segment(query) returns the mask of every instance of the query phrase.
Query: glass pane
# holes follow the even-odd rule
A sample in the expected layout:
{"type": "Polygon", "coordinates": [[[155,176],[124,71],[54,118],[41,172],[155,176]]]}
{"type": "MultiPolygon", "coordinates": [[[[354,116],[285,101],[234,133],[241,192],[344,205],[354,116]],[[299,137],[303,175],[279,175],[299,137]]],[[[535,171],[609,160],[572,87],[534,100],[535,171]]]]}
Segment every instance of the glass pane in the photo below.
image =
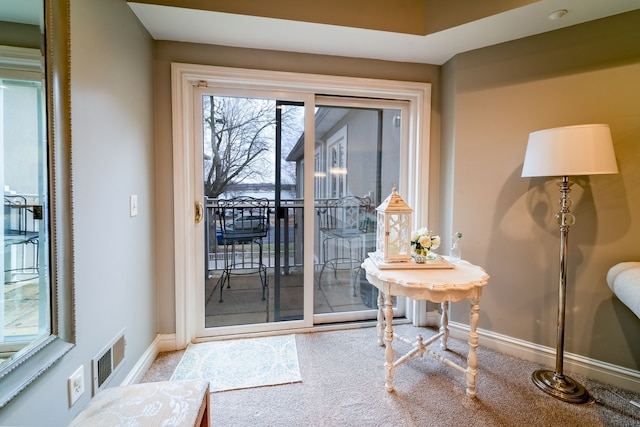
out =
{"type": "MultiPolygon", "coordinates": [[[[377,290],[368,283],[360,266],[366,255],[376,249],[376,220],[375,209],[399,181],[399,167],[401,130],[400,125],[401,111],[393,109],[373,109],[320,106],[316,113],[316,124],[314,166],[316,219],[317,223],[314,249],[315,273],[314,314],[343,313],[376,309],[377,290]]],[[[375,319],[375,310],[368,316],[375,319]]]]}
{"type": "Polygon", "coordinates": [[[44,106],[44,93],[42,83],[38,81],[0,79],[0,143],[1,149],[0,176],[4,192],[4,225],[2,236],[4,243],[4,255],[1,262],[4,274],[4,284],[0,299],[0,354],[10,357],[38,336],[50,334],[48,244],[47,155],[44,106]]]}
{"type": "Polygon", "coordinates": [[[304,121],[304,107],[298,103],[289,103],[268,99],[207,95],[202,97],[203,117],[204,188],[207,201],[207,278],[205,288],[205,324],[206,328],[302,319],[303,311],[302,226],[301,182],[297,179],[297,163],[286,160],[288,156],[301,139],[304,121]]]}

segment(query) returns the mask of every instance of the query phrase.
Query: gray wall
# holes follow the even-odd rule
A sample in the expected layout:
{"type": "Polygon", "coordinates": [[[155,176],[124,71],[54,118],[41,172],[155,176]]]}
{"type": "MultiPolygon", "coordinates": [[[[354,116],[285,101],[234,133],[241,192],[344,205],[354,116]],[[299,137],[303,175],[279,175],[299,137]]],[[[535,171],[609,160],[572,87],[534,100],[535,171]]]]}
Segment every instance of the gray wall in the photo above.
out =
{"type": "MultiPolygon", "coordinates": [[[[482,299],[480,328],[555,349],[559,263],[559,230],[554,218],[558,208],[559,192],[552,179],[520,177],[529,132],[536,130],[573,124],[606,123],[610,125],[620,171],[618,175],[581,177],[571,193],[577,222],[570,230],[565,351],[636,370],[640,369],[640,321],[612,295],[605,281],[607,270],[619,261],[640,260],[640,86],[640,12],[636,11],[575,27],[458,55],[443,67],[444,128],[442,145],[443,181],[452,192],[442,193],[442,218],[452,218],[451,231],[463,231],[463,257],[484,267],[492,277],[482,299]]],[[[467,306],[458,303],[453,310],[453,320],[468,323],[467,306]]]]}
{"type": "MultiPolygon", "coordinates": [[[[591,177],[585,191],[574,190],[578,222],[571,232],[569,313],[566,350],[634,369],[639,367],[639,321],[610,294],[603,279],[610,265],[628,259],[639,259],[640,215],[639,90],[640,60],[640,13],[634,12],[583,26],[460,55],[442,68],[435,66],[273,52],[167,42],[152,43],[125,3],[106,0],[71,0],[74,197],[77,268],[77,347],[0,413],[1,425],[65,425],[89,399],[89,392],[71,409],[67,409],[66,378],[83,363],[89,391],[90,360],[120,329],[127,328],[127,363],[113,382],[119,383],[158,333],[175,333],[171,133],[170,62],[174,61],[240,67],[428,82],[433,84],[430,181],[430,228],[462,231],[464,256],[485,267],[492,277],[482,302],[481,328],[539,344],[555,346],[555,319],[558,231],[551,218],[556,209],[557,189],[543,180],[519,178],[528,132],[542,128],[575,123],[602,122],[611,124],[621,174],[612,176],[591,177]],[[128,195],[139,194],[140,216],[128,218],[128,195]],[[443,112],[443,142],[440,146],[440,123],[443,112]],[[445,93],[440,104],[440,88],[445,93]]],[[[453,319],[466,323],[466,306],[454,303],[453,319]]]]}
{"type": "Polygon", "coordinates": [[[73,190],[76,267],[76,308],[77,344],[75,348],[0,412],[0,425],[63,426],[87,403],[91,395],[91,359],[124,328],[127,341],[125,364],[110,384],[119,384],[153,341],[157,330],[155,251],[154,175],[152,63],[153,43],[124,1],[100,0],[72,0],[71,5],[73,160],[73,190]],[[84,365],[86,393],[70,410],[67,400],[67,379],[80,365],[84,365]],[[139,216],[130,218],[128,212],[128,196],[137,193],[139,202],[139,216]]]}

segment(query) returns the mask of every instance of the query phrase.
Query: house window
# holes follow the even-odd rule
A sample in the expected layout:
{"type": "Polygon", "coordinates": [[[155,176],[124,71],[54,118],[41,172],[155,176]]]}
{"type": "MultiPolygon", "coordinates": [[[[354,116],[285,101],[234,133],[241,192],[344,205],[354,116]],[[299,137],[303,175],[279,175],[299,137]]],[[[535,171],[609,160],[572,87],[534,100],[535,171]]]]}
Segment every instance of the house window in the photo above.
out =
{"type": "Polygon", "coordinates": [[[4,215],[4,227],[0,232],[4,245],[4,254],[0,259],[4,280],[3,290],[0,294],[0,356],[0,369],[33,342],[51,334],[49,250],[48,150],[46,135],[45,94],[42,72],[37,69],[41,66],[40,52],[27,49],[15,49],[0,53],[0,63],[14,64],[12,69],[0,68],[0,184],[3,189],[4,215]],[[25,53],[20,57],[13,57],[16,51],[25,53]]]}
{"type": "Polygon", "coordinates": [[[329,186],[328,193],[331,198],[340,198],[346,196],[347,182],[347,137],[347,129],[346,125],[328,139],[328,157],[329,161],[327,173],[329,186]]]}
{"type": "Polygon", "coordinates": [[[322,145],[316,147],[314,155],[314,193],[319,197],[326,197],[326,181],[327,175],[325,166],[324,162],[323,147],[322,145]]]}

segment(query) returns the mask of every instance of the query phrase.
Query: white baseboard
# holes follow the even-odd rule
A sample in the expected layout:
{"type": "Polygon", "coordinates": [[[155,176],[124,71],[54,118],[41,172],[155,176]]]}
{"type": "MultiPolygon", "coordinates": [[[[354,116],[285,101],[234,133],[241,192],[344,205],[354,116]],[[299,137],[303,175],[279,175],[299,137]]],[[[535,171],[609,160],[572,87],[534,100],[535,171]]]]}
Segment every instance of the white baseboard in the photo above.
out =
{"type": "MultiPolygon", "coordinates": [[[[568,371],[580,374],[593,379],[625,389],[633,391],[640,391],[640,371],[633,370],[571,353],[564,352],[564,368],[568,371]]],[[[556,353],[555,349],[535,344],[504,335],[481,329],[477,330],[480,340],[480,345],[499,352],[529,361],[543,364],[553,368],[555,364],[556,353]]],[[[450,336],[466,341],[468,338],[469,326],[458,322],[449,322],[450,336]]]]}
{"type": "Polygon", "coordinates": [[[163,334],[157,336],[158,344],[158,352],[165,352],[178,350],[177,343],[176,334],[163,334]]]}
{"type": "Polygon", "coordinates": [[[175,334],[160,335],[159,333],[137,362],[122,382],[121,385],[129,385],[139,383],[144,375],[151,366],[160,352],[171,351],[176,350],[176,339],[175,334]]]}

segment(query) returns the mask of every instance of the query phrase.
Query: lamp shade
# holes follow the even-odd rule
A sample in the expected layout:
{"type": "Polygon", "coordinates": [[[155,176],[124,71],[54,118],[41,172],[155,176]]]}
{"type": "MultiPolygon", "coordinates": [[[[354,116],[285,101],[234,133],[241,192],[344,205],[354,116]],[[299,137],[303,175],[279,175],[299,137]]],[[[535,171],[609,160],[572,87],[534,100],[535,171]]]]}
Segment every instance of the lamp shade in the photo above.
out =
{"type": "Polygon", "coordinates": [[[614,174],[618,172],[609,125],[603,124],[588,124],[547,129],[530,133],[522,171],[522,177],[556,176],[567,176],[601,174],[614,174]]]}

